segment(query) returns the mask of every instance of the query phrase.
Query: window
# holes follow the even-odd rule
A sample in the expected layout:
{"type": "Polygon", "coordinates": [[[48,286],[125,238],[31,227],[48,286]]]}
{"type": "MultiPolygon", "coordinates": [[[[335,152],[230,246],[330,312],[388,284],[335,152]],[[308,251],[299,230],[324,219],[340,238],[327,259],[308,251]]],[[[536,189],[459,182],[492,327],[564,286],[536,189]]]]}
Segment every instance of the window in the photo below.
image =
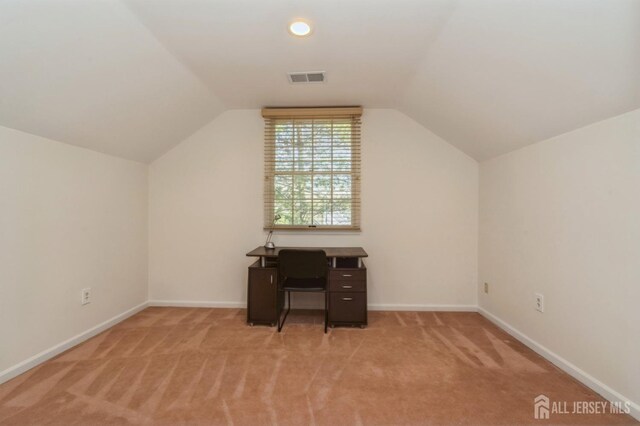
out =
{"type": "Polygon", "coordinates": [[[360,230],[360,118],[362,109],[358,107],[343,108],[264,108],[263,115],[265,123],[265,228],[273,227],[283,229],[337,229],[360,230]]]}

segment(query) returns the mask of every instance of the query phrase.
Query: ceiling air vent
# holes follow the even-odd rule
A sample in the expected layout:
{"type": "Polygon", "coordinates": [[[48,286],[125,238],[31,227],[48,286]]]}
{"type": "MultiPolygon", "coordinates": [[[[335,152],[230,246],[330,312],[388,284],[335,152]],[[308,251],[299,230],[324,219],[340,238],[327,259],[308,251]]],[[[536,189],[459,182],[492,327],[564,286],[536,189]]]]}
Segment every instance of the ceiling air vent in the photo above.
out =
{"type": "Polygon", "coordinates": [[[305,83],[321,83],[325,82],[325,71],[315,71],[313,72],[292,72],[288,73],[289,82],[294,84],[305,83]]]}

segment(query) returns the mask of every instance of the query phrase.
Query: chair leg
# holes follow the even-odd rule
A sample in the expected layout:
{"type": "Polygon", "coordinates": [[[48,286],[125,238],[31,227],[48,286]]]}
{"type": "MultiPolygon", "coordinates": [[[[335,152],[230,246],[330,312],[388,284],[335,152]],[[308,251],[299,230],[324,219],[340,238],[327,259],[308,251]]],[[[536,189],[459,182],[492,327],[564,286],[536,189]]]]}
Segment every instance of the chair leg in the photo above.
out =
{"type": "MultiPolygon", "coordinates": [[[[281,324],[282,312],[278,312],[277,325],[277,331],[280,332],[281,328],[281,324]]],[[[278,305],[279,303],[279,296],[278,298],[278,305]]],[[[284,293],[283,291],[283,295],[284,297],[284,293]]],[[[279,308],[279,305],[278,306],[279,308]]]]}
{"type": "Polygon", "coordinates": [[[324,303],[325,301],[324,308],[324,331],[325,335],[327,333],[328,319],[328,294],[329,293],[325,292],[325,298],[324,303]]]}
{"type": "Polygon", "coordinates": [[[278,332],[280,332],[283,326],[289,313],[291,304],[291,300],[290,296],[291,292],[289,291],[287,291],[287,300],[288,298],[287,305],[287,309],[285,312],[284,318],[283,318],[281,324],[280,322],[280,318],[279,316],[278,332]]]}

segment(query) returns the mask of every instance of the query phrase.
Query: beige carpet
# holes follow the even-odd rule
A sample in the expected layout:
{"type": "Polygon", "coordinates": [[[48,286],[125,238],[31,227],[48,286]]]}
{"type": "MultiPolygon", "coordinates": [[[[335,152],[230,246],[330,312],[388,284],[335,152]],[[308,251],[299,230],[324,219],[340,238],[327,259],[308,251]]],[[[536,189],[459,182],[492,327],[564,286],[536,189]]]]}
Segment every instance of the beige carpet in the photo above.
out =
{"type": "Polygon", "coordinates": [[[274,328],[246,326],[244,309],[149,308],[109,330],[5,384],[0,385],[0,425],[97,425],[120,424],[201,425],[229,424],[240,425],[361,425],[448,424],[490,425],[541,424],[638,424],[628,415],[551,414],[550,420],[534,420],[533,399],[542,393],[554,401],[566,401],[570,408],[573,401],[604,401],[599,397],[475,313],[395,312],[370,312],[370,326],[366,329],[334,329],[324,335],[319,313],[292,313],[280,335],[274,328]]]}

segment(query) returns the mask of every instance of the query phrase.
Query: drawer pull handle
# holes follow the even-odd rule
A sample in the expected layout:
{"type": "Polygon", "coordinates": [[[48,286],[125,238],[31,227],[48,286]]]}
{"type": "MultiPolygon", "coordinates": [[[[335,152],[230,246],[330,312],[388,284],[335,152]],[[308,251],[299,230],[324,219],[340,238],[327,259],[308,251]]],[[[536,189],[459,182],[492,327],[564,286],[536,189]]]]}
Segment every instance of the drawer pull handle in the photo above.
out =
{"type": "Polygon", "coordinates": [[[344,274],[341,276],[346,277],[352,277],[352,275],[350,274],[344,274]]]}
{"type": "Polygon", "coordinates": [[[270,275],[270,283],[273,284],[273,275],[270,275]]]}
{"type": "Polygon", "coordinates": [[[345,301],[351,301],[354,299],[350,297],[343,297],[342,300],[345,301]]]}
{"type": "Polygon", "coordinates": [[[350,285],[342,285],[342,288],[346,289],[350,289],[354,287],[350,285]]]}

